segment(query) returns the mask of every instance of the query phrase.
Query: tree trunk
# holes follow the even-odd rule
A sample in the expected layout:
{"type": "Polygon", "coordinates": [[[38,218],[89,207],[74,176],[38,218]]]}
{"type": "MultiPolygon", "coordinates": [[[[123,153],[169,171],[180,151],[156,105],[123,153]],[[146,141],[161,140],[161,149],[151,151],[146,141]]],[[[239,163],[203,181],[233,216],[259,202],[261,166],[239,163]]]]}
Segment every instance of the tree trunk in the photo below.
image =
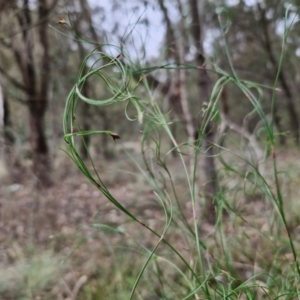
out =
{"type": "MultiPolygon", "coordinates": [[[[94,43],[97,44],[99,51],[102,51],[102,49],[100,41],[101,39],[93,25],[92,20],[92,13],[87,0],[79,0],[79,4],[81,9],[81,13],[80,20],[74,23],[76,31],[80,34],[80,26],[79,22],[82,20],[86,22],[88,26],[88,30],[92,38],[94,43]]],[[[87,131],[91,129],[91,121],[89,116],[92,112],[88,103],[84,102],[82,105],[81,116],[83,121],[81,129],[87,131]]],[[[108,148],[109,143],[108,140],[108,135],[103,134],[102,137],[102,142],[103,154],[105,158],[110,159],[114,157],[114,153],[108,148]]],[[[83,158],[87,158],[88,154],[87,149],[90,143],[90,135],[86,135],[84,141],[85,139],[85,146],[83,143],[80,150],[80,152],[83,158]]],[[[85,50],[81,42],[78,40],[78,44],[80,55],[80,61],[84,60],[85,54],[85,50]]],[[[100,114],[101,119],[106,126],[109,126],[109,121],[107,117],[106,112],[103,110],[100,114]]],[[[83,85],[82,93],[87,97],[89,97],[89,85],[88,81],[83,85]]],[[[85,72],[89,71],[87,65],[85,68],[85,72]]],[[[105,128],[109,130],[111,128],[105,128]]]]}
{"type": "MultiPolygon", "coordinates": [[[[296,108],[294,102],[294,98],[292,94],[291,89],[288,84],[285,74],[282,69],[279,75],[279,81],[282,87],[286,97],[288,114],[289,114],[290,124],[291,131],[294,137],[295,144],[299,146],[299,120],[296,108]]],[[[266,16],[266,12],[258,2],[257,7],[260,12],[261,16],[261,22],[263,30],[264,38],[263,45],[266,51],[273,66],[275,71],[277,71],[279,65],[274,55],[270,38],[269,33],[269,25],[268,20],[266,16]]],[[[281,126],[280,117],[278,111],[277,104],[275,103],[274,121],[280,131],[281,126]]],[[[280,139],[281,143],[285,142],[285,137],[281,134],[280,139]]]]}
{"type": "Polygon", "coordinates": [[[49,186],[52,184],[51,175],[50,177],[51,168],[49,158],[48,147],[44,131],[44,114],[39,114],[39,109],[31,108],[29,111],[30,133],[30,142],[32,154],[33,164],[33,171],[37,178],[39,184],[43,186],[49,186]]]}
{"type": "MultiPolygon", "coordinates": [[[[204,128],[204,132],[196,132],[195,137],[197,139],[203,136],[203,141],[202,146],[205,154],[204,158],[205,174],[206,182],[204,192],[206,203],[204,214],[208,222],[214,223],[216,219],[216,212],[217,204],[215,201],[215,197],[219,189],[218,185],[217,174],[214,157],[215,153],[213,146],[215,135],[215,129],[212,123],[208,122],[206,127],[204,128]]],[[[199,100],[199,104],[209,101],[211,89],[211,82],[208,73],[205,68],[205,58],[203,54],[203,47],[202,18],[199,12],[198,1],[196,0],[189,0],[190,9],[192,21],[191,30],[191,34],[195,45],[198,52],[195,60],[199,69],[198,79],[200,96],[199,100]]]]}
{"type": "MultiPolygon", "coordinates": [[[[187,135],[189,144],[193,144],[195,133],[195,118],[193,118],[189,110],[188,99],[186,89],[186,70],[180,69],[175,71],[175,75],[174,86],[171,90],[171,95],[169,99],[170,106],[178,116],[183,122],[185,131],[187,135]]],[[[163,0],[158,0],[161,10],[163,14],[167,29],[166,32],[166,44],[168,56],[167,58],[173,57],[176,63],[183,64],[185,60],[185,47],[186,41],[184,40],[185,32],[184,15],[182,7],[180,1],[177,1],[177,5],[182,17],[181,19],[180,26],[181,40],[179,41],[176,40],[175,33],[173,27],[163,0]],[[170,46],[172,48],[170,51],[170,46]]]]}
{"type": "MultiPolygon", "coordinates": [[[[38,35],[41,54],[40,66],[37,65],[34,59],[34,46],[32,38],[27,30],[23,30],[22,39],[25,54],[24,56],[16,46],[14,49],[14,53],[22,74],[23,82],[26,89],[26,98],[29,110],[30,138],[29,136],[33,162],[33,171],[36,176],[39,185],[48,186],[52,184],[51,175],[51,168],[49,158],[48,148],[44,131],[44,119],[47,107],[49,82],[50,78],[50,68],[47,31],[48,27],[47,21],[49,10],[43,0],[38,0],[38,19],[40,24],[38,28],[38,35]],[[37,73],[41,74],[39,82],[37,79],[37,73]]],[[[23,9],[18,15],[19,24],[21,28],[30,28],[32,24],[28,0],[24,0],[23,5],[23,9]]]]}

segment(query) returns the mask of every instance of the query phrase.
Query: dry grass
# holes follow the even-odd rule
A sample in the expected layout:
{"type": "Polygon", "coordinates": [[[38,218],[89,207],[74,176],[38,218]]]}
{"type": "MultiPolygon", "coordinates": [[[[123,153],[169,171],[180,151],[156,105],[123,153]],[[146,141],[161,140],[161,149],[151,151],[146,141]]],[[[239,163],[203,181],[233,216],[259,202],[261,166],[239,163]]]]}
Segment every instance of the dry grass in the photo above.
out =
{"type": "MultiPolygon", "coordinates": [[[[99,191],[92,187],[67,158],[58,156],[55,169],[55,185],[47,190],[37,190],[32,186],[30,178],[16,185],[5,185],[0,190],[1,216],[0,226],[1,230],[0,239],[1,244],[0,299],[127,299],[135,278],[147,256],[146,248],[151,250],[158,240],[149,232],[131,221],[113,206],[99,191]],[[100,224],[113,226],[119,232],[111,232],[106,228],[99,230],[100,224]]],[[[210,285],[215,286],[221,282],[229,284],[233,277],[236,286],[259,273],[256,279],[260,286],[266,284],[270,274],[275,277],[288,275],[291,255],[285,230],[269,202],[257,191],[245,194],[241,185],[231,184],[238,179],[225,177],[223,185],[229,187],[224,196],[237,211],[231,213],[221,226],[214,227],[201,220],[200,224],[201,238],[208,248],[203,254],[207,263],[207,270],[211,269],[217,275],[210,285]],[[237,216],[237,212],[241,214],[242,218],[237,216]]],[[[142,221],[158,232],[162,232],[164,224],[164,214],[154,193],[141,177],[122,172],[121,169],[136,172],[126,157],[119,155],[112,161],[98,161],[101,175],[113,195],[142,221]]],[[[162,289],[156,274],[160,274],[166,279],[163,290],[181,298],[185,291],[184,287],[174,288],[174,283],[181,284],[182,280],[164,257],[175,263],[184,270],[184,266],[162,244],[157,251],[156,265],[149,267],[138,291],[141,299],[155,299],[162,289]]],[[[279,154],[280,169],[284,171],[281,176],[288,221],[297,248],[300,248],[298,218],[299,170],[297,162],[298,152],[284,151],[279,154]]],[[[192,263],[194,244],[188,240],[188,235],[180,226],[180,222],[169,231],[166,237],[186,259],[192,263]]],[[[176,157],[170,165],[181,200],[182,208],[188,222],[192,224],[192,213],[185,186],[176,157]]],[[[264,293],[256,299],[264,299],[264,293]]]]}

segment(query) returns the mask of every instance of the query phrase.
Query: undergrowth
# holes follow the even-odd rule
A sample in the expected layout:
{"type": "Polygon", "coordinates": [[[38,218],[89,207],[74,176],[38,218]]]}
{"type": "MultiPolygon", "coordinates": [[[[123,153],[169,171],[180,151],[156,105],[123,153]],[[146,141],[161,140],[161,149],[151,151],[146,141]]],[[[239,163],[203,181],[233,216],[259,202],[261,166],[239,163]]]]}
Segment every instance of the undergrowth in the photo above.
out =
{"type": "MultiPolygon", "coordinates": [[[[209,71],[218,76],[207,105],[203,107],[197,141],[181,143],[177,141],[172,132],[171,112],[163,111],[162,106],[155,98],[147,80],[147,74],[155,70],[184,68],[197,71],[197,66],[175,64],[143,68],[134,64],[124,49],[115,48],[120,54],[115,57],[94,48],[84,60],[78,74],[77,81],[67,97],[63,119],[64,139],[67,144],[66,152],[87,179],[121,212],[129,219],[125,224],[113,226],[97,222],[92,225],[100,231],[109,231],[108,236],[122,235],[125,243],[121,246],[107,243],[113,258],[104,276],[94,278],[94,284],[87,285],[81,292],[79,299],[275,299],[300,299],[299,285],[300,273],[298,259],[299,243],[294,239],[292,229],[287,220],[286,207],[289,202],[285,197],[284,180],[285,174],[278,169],[276,138],[273,121],[278,82],[284,59],[286,41],[292,25],[285,24],[280,61],[274,86],[270,87],[240,79],[234,70],[224,32],[224,45],[232,72],[228,73],[212,63],[209,71]],[[80,155],[79,147],[88,135],[108,135],[122,146],[122,136],[112,130],[95,130],[83,131],[77,117],[77,105],[80,100],[91,105],[101,107],[125,103],[124,124],[129,121],[139,123],[142,163],[133,153],[126,152],[136,171],[131,172],[139,177],[141,183],[152,191],[151,196],[139,197],[145,205],[154,205],[158,212],[150,219],[143,216],[114,196],[91,154],[87,163],[80,155]],[[253,113],[259,116],[265,137],[258,142],[264,150],[264,160],[256,162],[228,141],[228,135],[221,136],[218,142],[212,143],[217,163],[220,192],[215,197],[217,218],[214,225],[208,224],[201,213],[204,205],[203,187],[200,183],[201,173],[206,171],[201,166],[201,160],[206,154],[201,146],[206,137],[204,133],[209,123],[219,124],[221,112],[218,104],[222,91],[228,84],[233,84],[253,106],[253,113]],[[99,78],[112,96],[108,99],[91,99],[82,94],[81,89],[92,78],[99,78]],[[264,92],[269,87],[273,92],[271,111],[266,113],[262,107],[264,92]],[[139,96],[141,90],[148,93],[147,97],[139,96]],[[140,75],[139,80],[134,80],[136,73],[140,75]],[[176,151],[176,158],[171,156],[176,151]],[[177,182],[179,174],[182,178],[177,182]]],[[[73,30],[72,23],[61,20],[73,30]]]]}

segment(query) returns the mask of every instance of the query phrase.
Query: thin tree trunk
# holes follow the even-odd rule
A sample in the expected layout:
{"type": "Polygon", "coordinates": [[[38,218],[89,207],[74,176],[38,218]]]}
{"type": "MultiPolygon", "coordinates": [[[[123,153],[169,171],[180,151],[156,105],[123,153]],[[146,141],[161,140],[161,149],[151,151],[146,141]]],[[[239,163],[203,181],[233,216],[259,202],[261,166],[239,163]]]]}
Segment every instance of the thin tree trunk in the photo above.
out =
{"type": "MultiPolygon", "coordinates": [[[[178,83],[180,91],[180,100],[183,113],[184,122],[188,137],[188,141],[190,144],[194,143],[195,129],[195,118],[191,115],[188,102],[186,75],[186,70],[182,68],[183,69],[179,69],[178,83]]],[[[184,65],[185,61],[185,48],[186,44],[185,37],[185,25],[184,20],[185,20],[182,6],[180,0],[177,1],[179,10],[181,14],[180,29],[180,33],[181,39],[178,44],[176,48],[179,54],[179,63],[184,65]]]]}
{"type": "Polygon", "coordinates": [[[33,170],[36,176],[37,176],[38,182],[45,186],[49,186],[53,183],[50,176],[51,168],[49,158],[48,148],[44,131],[44,115],[42,114],[40,118],[36,116],[40,114],[38,109],[30,109],[29,113],[30,125],[30,139],[31,149],[33,157],[33,170]]]}
{"type": "MultiPolygon", "coordinates": [[[[103,51],[100,45],[100,39],[93,25],[92,20],[92,16],[91,10],[87,1],[88,0],[79,0],[79,4],[81,8],[82,18],[88,24],[88,28],[94,43],[98,43],[98,47],[99,51],[103,51]]],[[[89,115],[91,112],[90,105],[85,102],[83,102],[82,109],[81,113],[83,121],[83,125],[82,130],[86,130],[86,131],[91,129],[91,123],[89,115]]],[[[109,144],[108,135],[102,135],[102,142],[103,154],[105,158],[110,159],[115,155],[108,147],[109,144]]],[[[90,143],[90,138],[88,134],[85,138],[86,148],[83,143],[80,151],[83,158],[87,158],[88,153],[86,147],[88,147],[90,143]]],[[[107,126],[109,126],[109,119],[108,119],[105,111],[100,112],[100,116],[103,122],[107,126]]],[[[80,51],[80,60],[82,61],[85,55],[83,45],[79,40],[78,44],[80,51]]],[[[89,97],[89,83],[85,82],[82,92],[86,97],[89,97]]],[[[79,33],[79,24],[76,24],[76,29],[79,33]]],[[[88,68],[86,66],[85,71],[87,72],[88,68]]],[[[108,130],[111,128],[107,128],[108,130]]]]}
{"type": "MultiPolygon", "coordinates": [[[[170,106],[180,118],[184,124],[184,128],[187,134],[189,144],[193,142],[195,133],[194,124],[195,122],[190,114],[187,96],[186,87],[186,70],[182,69],[176,70],[174,87],[171,91],[171,95],[169,98],[170,106]]],[[[163,0],[158,0],[159,4],[164,16],[164,20],[166,24],[167,28],[167,36],[166,38],[168,50],[171,46],[173,51],[167,51],[170,57],[172,55],[176,62],[181,64],[185,62],[184,53],[185,44],[184,35],[185,28],[184,21],[184,17],[182,8],[181,3],[177,1],[178,8],[182,16],[182,19],[180,24],[180,28],[182,40],[176,42],[175,34],[166,8],[163,0]]]]}
{"type": "MultiPolygon", "coordinates": [[[[47,107],[50,68],[48,47],[49,49],[47,32],[48,26],[47,22],[46,22],[49,12],[43,0],[37,1],[38,7],[38,16],[40,23],[38,30],[40,49],[42,53],[40,69],[40,83],[37,79],[37,67],[34,60],[33,47],[34,46],[28,31],[24,30],[22,38],[24,47],[25,55],[21,55],[19,51],[15,48],[14,51],[16,59],[19,63],[19,67],[22,73],[23,82],[26,89],[26,98],[29,110],[30,137],[29,138],[31,147],[33,162],[33,171],[39,183],[43,186],[48,186],[52,184],[51,175],[51,167],[49,159],[49,153],[44,130],[44,119],[47,107]]],[[[19,23],[21,27],[30,26],[32,24],[28,0],[24,0],[23,10],[18,16],[19,23]]]]}
{"type": "Polygon", "coordinates": [[[46,138],[44,125],[45,115],[47,108],[50,77],[50,59],[49,54],[48,31],[48,22],[42,20],[47,20],[49,12],[46,2],[43,0],[39,0],[38,3],[39,6],[38,11],[39,19],[41,23],[39,27],[39,35],[41,51],[42,51],[41,67],[40,71],[42,75],[40,80],[40,87],[39,87],[37,103],[30,108],[30,123],[32,135],[31,140],[33,152],[35,156],[34,163],[34,170],[43,186],[48,186],[52,184],[52,181],[50,175],[52,167],[51,167],[49,155],[49,151],[46,138]]]}
{"type": "MultiPolygon", "coordinates": [[[[291,89],[288,84],[288,82],[286,79],[286,75],[282,69],[279,75],[279,79],[287,101],[287,109],[289,114],[290,126],[292,132],[294,137],[295,145],[299,145],[300,140],[299,139],[299,120],[296,107],[295,108],[294,99],[291,89]]],[[[258,2],[257,6],[261,14],[261,22],[264,36],[265,40],[264,39],[263,45],[275,70],[277,71],[279,65],[273,53],[272,45],[269,34],[269,24],[266,16],[266,12],[258,2]]],[[[275,110],[274,121],[280,132],[281,130],[281,126],[280,117],[278,111],[277,105],[275,102],[275,110]]],[[[280,135],[280,142],[285,144],[285,137],[282,135],[280,135]]]]}
{"type": "MultiPolygon", "coordinates": [[[[86,102],[84,101],[80,101],[79,106],[80,104],[80,116],[78,116],[80,119],[80,129],[83,131],[87,131],[91,129],[91,117],[88,115],[92,112],[89,109],[90,105],[86,102]]],[[[83,159],[87,159],[88,157],[88,150],[90,145],[90,141],[91,141],[90,135],[85,135],[80,146],[80,155],[83,159]]],[[[77,43],[79,50],[79,59],[80,63],[83,61],[86,55],[85,50],[81,41],[78,40],[77,43]]],[[[83,86],[81,92],[84,96],[88,98],[90,97],[89,92],[90,90],[88,81],[86,81],[83,86]]],[[[77,18],[79,19],[74,22],[74,27],[77,33],[80,34],[80,29],[79,31],[80,26],[79,21],[80,23],[81,18],[77,18]]],[[[86,65],[84,68],[84,73],[88,73],[88,68],[86,65]]],[[[83,6],[82,9],[83,11],[83,6]]]]}
{"type": "MultiPolygon", "coordinates": [[[[211,122],[208,122],[202,133],[196,132],[195,137],[197,140],[200,136],[203,136],[203,141],[202,146],[205,154],[204,158],[205,174],[206,182],[204,190],[206,205],[204,214],[208,222],[214,223],[216,219],[216,210],[217,204],[215,201],[215,197],[219,190],[216,167],[215,166],[215,157],[214,159],[215,152],[213,147],[215,135],[215,129],[211,122]]],[[[202,18],[200,14],[197,0],[189,0],[189,3],[192,21],[191,32],[194,42],[198,52],[196,58],[196,63],[199,68],[198,79],[199,91],[200,93],[199,104],[209,100],[211,89],[211,82],[208,73],[205,68],[205,58],[203,54],[203,47],[202,18]]]]}

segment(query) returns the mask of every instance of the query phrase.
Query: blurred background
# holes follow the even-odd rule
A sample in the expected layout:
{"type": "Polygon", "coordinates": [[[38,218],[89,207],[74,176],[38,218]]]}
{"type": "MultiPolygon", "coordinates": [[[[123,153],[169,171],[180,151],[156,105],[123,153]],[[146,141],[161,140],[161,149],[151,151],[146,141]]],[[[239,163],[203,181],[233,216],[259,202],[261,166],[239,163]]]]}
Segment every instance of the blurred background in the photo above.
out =
{"type": "MultiPolygon", "coordinates": [[[[192,2],[179,1],[104,1],[101,5],[94,1],[52,1],[1,2],[1,89],[3,141],[5,145],[6,159],[10,159],[9,170],[5,170],[2,158],[3,172],[11,172],[17,177],[21,167],[27,172],[27,165],[58,155],[59,147],[63,144],[61,123],[66,96],[75,82],[81,63],[86,55],[99,44],[103,52],[115,56],[125,48],[135,66],[156,66],[177,62],[199,66],[198,48],[213,63],[230,73],[229,65],[220,28],[224,26],[233,64],[238,75],[245,80],[252,80],[270,88],[274,81],[280,60],[285,11],[290,3],[283,1],[204,1],[197,3],[199,22],[195,26],[191,10],[192,2]],[[69,17],[77,34],[92,43],[77,42],[74,38],[74,32],[66,25],[59,23],[60,18],[68,22],[69,17]],[[217,14],[221,7],[227,10],[222,14],[217,14]]],[[[295,24],[288,38],[285,48],[284,68],[279,75],[278,98],[276,105],[275,125],[280,133],[279,138],[281,144],[287,143],[297,145],[299,141],[298,133],[299,127],[297,98],[299,82],[297,63],[300,53],[298,42],[298,24],[295,24]]],[[[255,114],[251,115],[251,104],[228,85],[222,101],[223,110],[229,120],[238,125],[247,124],[246,128],[251,133],[257,127],[258,118],[255,114]]],[[[83,104],[82,111],[85,126],[112,130],[130,136],[135,129],[133,124],[126,126],[118,121],[124,116],[123,107],[105,109],[88,111],[88,107],[83,104]]],[[[167,71],[161,70],[151,73],[149,80],[166,108],[176,104],[176,99],[172,101],[172,94],[177,94],[170,86],[177,85],[173,70],[167,71]]],[[[197,73],[193,70],[188,70],[186,75],[187,99],[190,111],[200,111],[204,101],[198,100],[197,73]]],[[[90,87],[86,87],[86,95],[92,98],[105,99],[108,93],[99,80],[90,87]]],[[[267,113],[270,109],[272,89],[265,89],[262,104],[267,113]]],[[[50,180],[50,171],[37,170],[27,178],[38,174],[40,182],[50,180]]],[[[179,118],[178,127],[186,121],[181,108],[173,108],[179,118]]],[[[114,154],[107,151],[110,143],[103,143],[96,151],[105,155],[114,154]]],[[[288,23],[296,16],[293,8],[289,11],[288,23]]],[[[215,78],[214,74],[210,74],[212,83],[215,78]]],[[[196,119],[198,114],[193,114],[191,118],[196,119]]]]}
{"type": "MultiPolygon", "coordinates": [[[[138,82],[143,75],[147,78],[151,95],[174,124],[172,130],[179,143],[196,139],[202,111],[206,106],[213,84],[220,78],[214,68],[217,66],[229,74],[233,73],[226,53],[228,49],[236,73],[240,78],[261,84],[263,92],[258,96],[266,116],[270,116],[274,79],[279,76],[274,113],[274,128],[277,133],[276,142],[282,154],[282,165],[289,169],[298,160],[299,134],[300,55],[299,22],[293,26],[284,46],[282,40],[285,20],[289,25],[295,18],[300,1],[268,0],[85,0],[0,0],[0,128],[1,132],[0,165],[0,242],[0,299],[128,299],[124,296],[111,296],[118,290],[126,291],[126,287],[132,285],[131,266],[127,260],[118,272],[112,267],[124,260],[123,252],[111,246],[122,242],[122,237],[103,235],[90,226],[97,221],[118,226],[127,222],[126,218],[108,202],[101,193],[89,184],[61,149],[65,149],[62,120],[66,98],[76,81],[82,61],[95,48],[113,57],[126,52],[125,64],[131,64],[133,82],[138,82]],[[285,54],[282,71],[277,75],[282,49],[285,54]],[[183,70],[176,67],[181,64],[191,66],[183,70]],[[293,3],[286,17],[286,9],[293,3]]],[[[101,170],[106,185],[111,188],[116,198],[123,201],[146,220],[156,222],[152,214],[161,215],[156,205],[141,201],[154,196],[140,178],[131,174],[136,171],[122,149],[134,154],[142,162],[140,154],[141,126],[137,123],[128,121],[124,115],[125,104],[102,107],[92,107],[84,102],[80,102],[77,116],[84,130],[111,130],[122,137],[117,143],[108,135],[94,136],[86,140],[89,151],[101,170]]],[[[216,126],[209,126],[207,134],[211,142],[220,131],[228,133],[224,146],[236,141],[236,147],[243,153],[247,150],[258,162],[264,154],[265,135],[260,119],[249,100],[229,83],[222,91],[219,102],[220,120],[216,126]]],[[[202,164],[213,171],[200,175],[199,183],[206,184],[205,193],[208,198],[216,192],[216,166],[211,155],[202,164]]],[[[102,80],[91,79],[81,92],[91,99],[105,99],[111,96],[102,80]]],[[[151,97],[142,86],[137,92],[138,97],[151,97]]],[[[161,299],[157,296],[145,294],[143,299],[161,299]]],[[[80,151],[83,158],[89,157],[83,146],[80,151]]],[[[145,238],[142,233],[133,231],[140,239],[145,238]]],[[[177,172],[178,187],[183,180],[177,172]]],[[[174,154],[173,170],[178,171],[174,154]]],[[[208,213],[208,223],[214,217],[208,213]]]]}

